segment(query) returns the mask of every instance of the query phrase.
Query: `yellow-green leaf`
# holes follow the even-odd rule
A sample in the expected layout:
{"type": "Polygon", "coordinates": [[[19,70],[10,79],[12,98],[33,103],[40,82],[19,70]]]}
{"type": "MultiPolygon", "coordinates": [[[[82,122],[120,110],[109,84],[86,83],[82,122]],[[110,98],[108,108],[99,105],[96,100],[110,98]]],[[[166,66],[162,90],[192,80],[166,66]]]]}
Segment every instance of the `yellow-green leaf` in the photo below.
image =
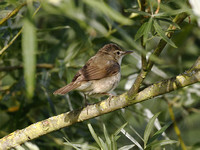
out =
{"type": "Polygon", "coordinates": [[[32,20],[28,17],[24,19],[23,23],[24,23],[22,35],[22,50],[23,58],[24,74],[26,85],[27,96],[30,98],[33,96],[35,84],[35,74],[36,58],[35,53],[37,45],[36,38],[36,34],[35,27],[32,20]]]}

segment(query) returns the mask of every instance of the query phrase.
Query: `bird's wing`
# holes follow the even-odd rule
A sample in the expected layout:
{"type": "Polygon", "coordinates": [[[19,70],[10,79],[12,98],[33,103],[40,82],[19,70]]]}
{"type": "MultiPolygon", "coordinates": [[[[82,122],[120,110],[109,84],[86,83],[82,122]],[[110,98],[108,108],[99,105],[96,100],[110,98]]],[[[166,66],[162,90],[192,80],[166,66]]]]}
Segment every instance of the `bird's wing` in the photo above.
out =
{"type": "Polygon", "coordinates": [[[109,77],[113,75],[116,75],[120,70],[120,66],[117,62],[112,60],[106,59],[98,60],[101,58],[97,57],[92,57],[85,65],[82,69],[80,69],[74,77],[71,83],[55,91],[53,94],[63,95],[69,92],[70,91],[75,89],[81,85],[81,81],[86,81],[102,79],[102,78],[109,77]],[[100,63],[97,63],[98,62],[100,63]]]}
{"type": "Polygon", "coordinates": [[[83,81],[96,80],[101,79],[107,77],[111,77],[109,76],[116,75],[120,70],[120,66],[116,61],[110,60],[103,60],[99,61],[95,58],[96,59],[91,59],[87,62],[83,68],[79,70],[79,71],[74,77],[73,82],[76,81],[83,81]],[[100,63],[97,63],[98,62],[100,63]]]}

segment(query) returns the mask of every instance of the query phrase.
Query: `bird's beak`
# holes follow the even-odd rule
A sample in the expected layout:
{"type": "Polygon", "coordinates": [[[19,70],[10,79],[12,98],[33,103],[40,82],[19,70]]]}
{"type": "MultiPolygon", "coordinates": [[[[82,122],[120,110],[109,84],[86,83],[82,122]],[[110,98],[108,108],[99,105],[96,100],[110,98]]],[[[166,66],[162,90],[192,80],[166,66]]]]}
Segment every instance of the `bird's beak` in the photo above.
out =
{"type": "Polygon", "coordinates": [[[124,51],[123,55],[125,55],[133,53],[133,51],[124,51]]]}

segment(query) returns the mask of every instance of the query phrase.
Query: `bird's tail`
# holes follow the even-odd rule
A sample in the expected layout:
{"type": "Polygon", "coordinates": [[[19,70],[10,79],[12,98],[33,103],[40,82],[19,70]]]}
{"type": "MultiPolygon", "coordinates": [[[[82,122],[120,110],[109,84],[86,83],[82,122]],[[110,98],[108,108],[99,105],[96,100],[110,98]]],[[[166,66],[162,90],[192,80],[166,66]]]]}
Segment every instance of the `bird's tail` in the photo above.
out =
{"type": "Polygon", "coordinates": [[[69,92],[70,91],[75,89],[80,86],[80,83],[72,82],[67,85],[55,91],[53,94],[58,95],[63,95],[69,92]]]}

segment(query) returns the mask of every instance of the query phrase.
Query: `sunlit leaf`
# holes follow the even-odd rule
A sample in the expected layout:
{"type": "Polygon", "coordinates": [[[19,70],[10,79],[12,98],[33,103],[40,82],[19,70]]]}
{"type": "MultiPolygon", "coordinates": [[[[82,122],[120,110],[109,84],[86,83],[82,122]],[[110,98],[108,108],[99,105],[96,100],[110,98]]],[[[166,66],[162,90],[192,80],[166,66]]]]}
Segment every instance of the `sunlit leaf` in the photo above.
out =
{"type": "Polygon", "coordinates": [[[147,145],[146,149],[160,147],[165,145],[174,144],[178,142],[174,140],[159,140],[161,141],[157,141],[152,143],[148,145],[147,145]]]}
{"type": "Polygon", "coordinates": [[[131,145],[127,145],[120,148],[118,149],[121,150],[128,150],[134,147],[136,145],[132,144],[131,145]]]}
{"type": "Polygon", "coordinates": [[[111,138],[111,140],[112,144],[111,142],[112,146],[111,144],[113,150],[117,150],[117,141],[116,143],[117,139],[121,136],[114,136],[112,133],[111,138]]]}
{"type": "Polygon", "coordinates": [[[36,32],[35,27],[32,20],[31,19],[27,17],[28,18],[25,18],[23,22],[24,24],[24,26],[22,34],[22,51],[23,57],[24,73],[26,84],[26,85],[27,96],[30,98],[33,96],[35,84],[35,75],[36,57],[35,55],[37,46],[36,36],[36,32]]]}
{"type": "Polygon", "coordinates": [[[99,137],[98,136],[100,143],[100,145],[99,145],[102,150],[108,150],[108,148],[105,142],[99,137]]]}
{"type": "Polygon", "coordinates": [[[133,143],[141,150],[143,149],[139,142],[127,132],[123,129],[120,131],[133,143]]]}

